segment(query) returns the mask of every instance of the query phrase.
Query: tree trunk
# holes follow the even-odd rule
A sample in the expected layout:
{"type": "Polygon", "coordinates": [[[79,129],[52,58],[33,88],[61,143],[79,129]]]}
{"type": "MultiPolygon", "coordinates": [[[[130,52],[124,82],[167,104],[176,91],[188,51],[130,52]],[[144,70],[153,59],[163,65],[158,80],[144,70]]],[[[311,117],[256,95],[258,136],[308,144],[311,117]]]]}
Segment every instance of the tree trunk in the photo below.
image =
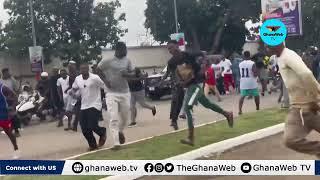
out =
{"type": "Polygon", "coordinates": [[[199,52],[201,50],[199,41],[197,33],[195,29],[193,28],[191,28],[192,45],[192,51],[195,52],[199,52]]]}
{"type": "Polygon", "coordinates": [[[223,19],[222,23],[220,27],[216,33],[214,38],[212,47],[210,53],[210,54],[214,54],[217,53],[219,46],[221,38],[222,37],[225,25],[227,22],[229,18],[230,14],[230,10],[226,10],[226,12],[223,19]]]}

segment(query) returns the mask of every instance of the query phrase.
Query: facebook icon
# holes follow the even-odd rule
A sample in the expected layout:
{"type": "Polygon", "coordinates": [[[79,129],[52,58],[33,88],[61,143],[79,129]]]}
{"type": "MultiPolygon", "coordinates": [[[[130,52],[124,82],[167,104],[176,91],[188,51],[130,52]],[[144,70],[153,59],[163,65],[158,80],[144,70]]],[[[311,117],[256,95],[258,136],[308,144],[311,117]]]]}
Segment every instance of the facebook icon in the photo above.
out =
{"type": "Polygon", "coordinates": [[[146,172],[150,173],[153,172],[154,168],[153,164],[149,163],[148,163],[146,164],[145,164],[144,168],[146,172]]]}

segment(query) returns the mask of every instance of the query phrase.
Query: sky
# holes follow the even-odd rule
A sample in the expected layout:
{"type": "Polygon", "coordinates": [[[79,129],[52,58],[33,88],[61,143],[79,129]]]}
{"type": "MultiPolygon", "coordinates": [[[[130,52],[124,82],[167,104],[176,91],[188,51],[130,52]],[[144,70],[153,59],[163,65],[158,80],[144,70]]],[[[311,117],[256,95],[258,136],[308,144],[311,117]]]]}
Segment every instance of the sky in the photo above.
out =
{"type": "MultiPolygon", "coordinates": [[[[119,0],[122,5],[122,7],[118,9],[118,14],[125,12],[127,21],[121,24],[122,27],[128,29],[128,33],[126,35],[122,40],[126,42],[129,46],[133,46],[140,45],[140,43],[146,39],[142,36],[146,34],[146,30],[144,27],[145,16],[144,15],[144,11],[146,8],[146,0],[119,0]]],[[[4,0],[0,0],[0,19],[3,23],[7,22],[9,17],[7,13],[3,8],[3,4],[4,0]]],[[[100,2],[109,1],[111,0],[97,0],[97,2],[100,2]]]]}

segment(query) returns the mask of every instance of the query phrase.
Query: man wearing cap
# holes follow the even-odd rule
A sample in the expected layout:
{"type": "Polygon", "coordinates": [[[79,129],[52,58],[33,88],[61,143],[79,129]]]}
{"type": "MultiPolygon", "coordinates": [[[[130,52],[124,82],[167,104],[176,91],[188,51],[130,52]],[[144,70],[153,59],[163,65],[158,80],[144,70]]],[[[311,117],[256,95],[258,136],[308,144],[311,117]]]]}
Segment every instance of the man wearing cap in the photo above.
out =
{"type": "MultiPolygon", "coordinates": [[[[38,82],[36,86],[36,90],[40,93],[41,96],[45,98],[44,102],[43,103],[44,105],[39,110],[39,112],[41,112],[43,107],[44,109],[47,106],[50,99],[50,89],[49,74],[46,72],[42,72],[40,76],[40,80],[38,82]]],[[[40,113],[38,113],[38,115],[41,121],[43,121],[45,120],[45,116],[44,116],[40,113]]]]}

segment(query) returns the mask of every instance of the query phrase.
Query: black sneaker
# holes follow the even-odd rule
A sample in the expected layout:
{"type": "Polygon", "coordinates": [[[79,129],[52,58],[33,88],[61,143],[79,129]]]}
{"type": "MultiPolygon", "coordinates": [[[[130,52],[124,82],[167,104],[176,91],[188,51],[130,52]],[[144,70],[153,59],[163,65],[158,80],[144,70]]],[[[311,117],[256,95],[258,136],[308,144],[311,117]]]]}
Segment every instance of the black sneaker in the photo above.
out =
{"type": "Polygon", "coordinates": [[[135,122],[133,122],[129,124],[128,127],[128,128],[132,128],[137,126],[137,123],[135,122]]]}
{"type": "Polygon", "coordinates": [[[121,145],[124,144],[125,144],[125,137],[123,133],[121,132],[119,132],[119,141],[121,145]]]}
{"type": "Polygon", "coordinates": [[[153,116],[155,116],[157,112],[155,105],[154,108],[153,107],[152,112],[153,116]]]}
{"type": "Polygon", "coordinates": [[[191,146],[194,146],[194,142],[189,139],[182,139],[181,141],[180,139],[180,143],[191,146]]]}
{"type": "Polygon", "coordinates": [[[100,135],[98,147],[101,147],[105,145],[107,137],[107,133],[105,129],[105,133],[101,136],[100,135]]]}
{"type": "Polygon", "coordinates": [[[176,132],[179,128],[178,127],[178,126],[177,122],[172,122],[170,126],[172,126],[176,132]]]}

